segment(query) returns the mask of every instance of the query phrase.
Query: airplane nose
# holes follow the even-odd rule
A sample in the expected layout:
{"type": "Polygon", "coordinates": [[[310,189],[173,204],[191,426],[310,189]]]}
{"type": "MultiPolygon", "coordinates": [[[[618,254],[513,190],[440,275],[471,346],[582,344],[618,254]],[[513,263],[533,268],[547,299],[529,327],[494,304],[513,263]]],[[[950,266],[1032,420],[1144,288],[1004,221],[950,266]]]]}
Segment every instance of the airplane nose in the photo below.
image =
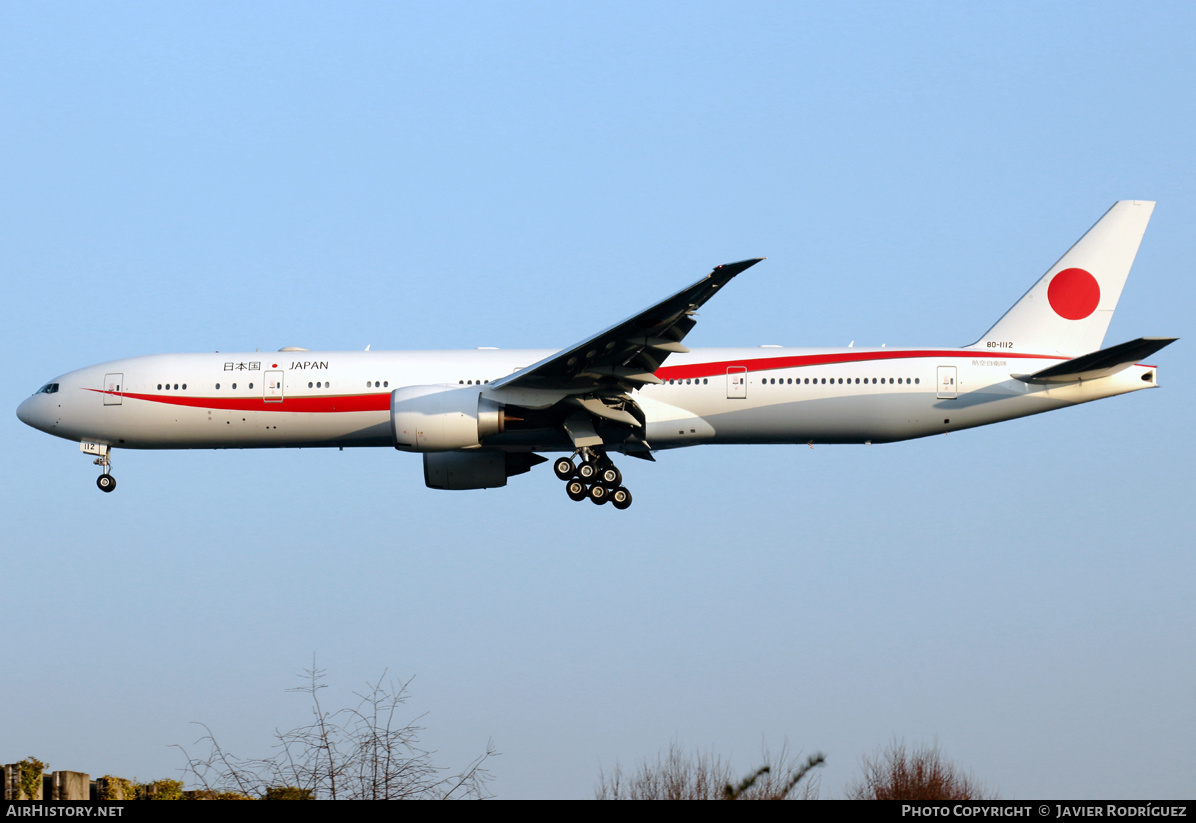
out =
{"type": "Polygon", "coordinates": [[[24,423],[34,428],[45,431],[46,427],[44,420],[44,415],[38,396],[33,396],[28,398],[19,405],[17,411],[17,417],[24,423]]]}
{"type": "Polygon", "coordinates": [[[18,418],[24,423],[33,426],[31,415],[32,411],[32,402],[33,398],[28,398],[18,406],[17,413],[18,418]]]}

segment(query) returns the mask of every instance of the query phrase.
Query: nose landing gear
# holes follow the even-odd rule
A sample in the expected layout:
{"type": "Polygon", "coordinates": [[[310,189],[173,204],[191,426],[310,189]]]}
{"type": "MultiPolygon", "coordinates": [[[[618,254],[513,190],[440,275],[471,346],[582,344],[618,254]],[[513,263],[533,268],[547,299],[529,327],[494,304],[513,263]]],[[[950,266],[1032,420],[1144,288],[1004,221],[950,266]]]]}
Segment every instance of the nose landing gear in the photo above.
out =
{"type": "Polygon", "coordinates": [[[86,453],[98,455],[92,462],[102,468],[102,473],[97,479],[97,485],[100,490],[106,493],[112,492],[116,487],[116,481],[111,472],[111,463],[110,450],[107,445],[84,441],[79,448],[86,453]]]}
{"type": "Polygon", "coordinates": [[[633,500],[631,494],[622,484],[622,475],[605,453],[583,448],[569,457],[558,458],[554,463],[554,471],[558,478],[565,481],[567,494],[574,502],[588,498],[594,503],[599,505],[610,502],[619,510],[628,508],[633,500]],[[576,465],[573,458],[580,455],[582,461],[576,465]]]}

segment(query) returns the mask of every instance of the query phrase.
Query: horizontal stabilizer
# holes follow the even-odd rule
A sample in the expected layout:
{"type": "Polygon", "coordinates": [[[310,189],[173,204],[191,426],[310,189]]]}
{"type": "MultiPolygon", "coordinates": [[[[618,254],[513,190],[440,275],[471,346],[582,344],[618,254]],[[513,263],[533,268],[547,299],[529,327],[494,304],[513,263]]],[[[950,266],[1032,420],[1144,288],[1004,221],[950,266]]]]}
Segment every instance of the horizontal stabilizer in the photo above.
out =
{"type": "Polygon", "coordinates": [[[1122,370],[1157,352],[1179,338],[1148,337],[1141,338],[1077,357],[1060,364],[1045,369],[1030,375],[1016,375],[1017,379],[1027,383],[1038,384],[1075,382],[1109,376],[1122,370]]]}

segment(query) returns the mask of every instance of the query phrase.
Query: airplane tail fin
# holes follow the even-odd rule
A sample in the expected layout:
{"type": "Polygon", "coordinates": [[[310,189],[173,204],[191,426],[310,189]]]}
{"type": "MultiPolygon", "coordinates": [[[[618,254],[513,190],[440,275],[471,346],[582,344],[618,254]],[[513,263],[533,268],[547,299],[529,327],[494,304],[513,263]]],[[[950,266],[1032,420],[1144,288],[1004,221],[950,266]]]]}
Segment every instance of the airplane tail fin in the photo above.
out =
{"type": "Polygon", "coordinates": [[[1119,201],[1074,245],[1046,273],[981,339],[969,347],[986,350],[1010,350],[1074,357],[1099,350],[1155,205],[1149,201],[1119,201]]]}

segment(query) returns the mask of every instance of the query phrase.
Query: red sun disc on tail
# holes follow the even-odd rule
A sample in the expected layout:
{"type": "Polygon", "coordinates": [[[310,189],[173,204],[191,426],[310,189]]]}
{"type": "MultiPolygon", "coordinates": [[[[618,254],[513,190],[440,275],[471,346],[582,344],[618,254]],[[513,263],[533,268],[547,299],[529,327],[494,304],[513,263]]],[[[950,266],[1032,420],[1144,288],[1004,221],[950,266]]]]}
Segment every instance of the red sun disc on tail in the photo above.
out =
{"type": "Polygon", "coordinates": [[[1096,310],[1100,300],[1100,290],[1098,282],[1088,271],[1078,268],[1070,268],[1058,272],[1051,281],[1048,287],[1048,300],[1053,310],[1060,316],[1069,320],[1079,320],[1087,318],[1096,310]]]}

